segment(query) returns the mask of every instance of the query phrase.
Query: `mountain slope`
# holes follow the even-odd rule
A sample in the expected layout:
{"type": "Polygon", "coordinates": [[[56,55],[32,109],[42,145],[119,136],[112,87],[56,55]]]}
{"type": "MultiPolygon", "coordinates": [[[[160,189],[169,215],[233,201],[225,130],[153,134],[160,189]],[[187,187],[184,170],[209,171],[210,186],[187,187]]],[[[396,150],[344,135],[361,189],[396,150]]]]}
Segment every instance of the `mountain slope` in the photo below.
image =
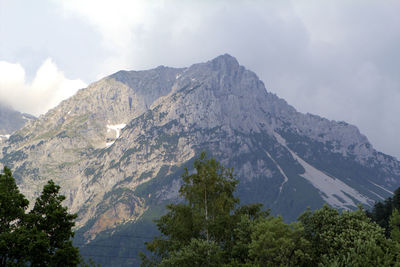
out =
{"type": "Polygon", "coordinates": [[[152,70],[135,72],[122,71],[105,78],[80,91],[74,96],[12,135],[3,147],[1,163],[12,167],[22,192],[32,200],[46,181],[51,178],[61,185],[71,211],[78,212],[79,239],[83,242],[99,240],[103,233],[117,229],[127,229],[159,215],[165,203],[179,201],[180,176],[185,166],[191,169],[191,163],[201,150],[219,159],[225,167],[233,167],[240,181],[238,193],[243,202],[261,202],[274,213],[280,213],[288,220],[294,220],[306,207],[317,208],[326,202],[335,207],[347,209],[355,208],[358,203],[368,206],[391,195],[392,191],[400,185],[400,162],[392,157],[376,151],[356,127],[343,122],[332,121],[313,115],[300,113],[281,99],[267,91],[262,81],[252,72],[239,65],[236,59],[228,55],[222,55],[210,61],[179,69],[160,67],[152,70]]]}
{"type": "Polygon", "coordinates": [[[12,134],[15,131],[23,127],[24,125],[27,121],[35,119],[35,117],[31,115],[27,114],[23,114],[19,112],[14,110],[6,105],[0,103],[0,139],[7,139],[11,133],[12,134]]]}
{"type": "Polygon", "coordinates": [[[120,72],[99,81],[80,91],[74,96],[64,101],[58,106],[12,135],[3,149],[2,163],[13,168],[16,178],[21,178],[20,185],[22,192],[32,199],[36,196],[45,182],[49,179],[54,179],[61,184],[68,196],[72,196],[80,182],[79,174],[85,167],[85,162],[96,150],[105,148],[116,139],[119,130],[114,126],[120,126],[127,123],[132,118],[143,113],[154,99],[167,93],[178,70],[160,67],[154,70],[139,72],[120,72]],[[137,76],[142,78],[134,90],[128,85],[137,76]]]}

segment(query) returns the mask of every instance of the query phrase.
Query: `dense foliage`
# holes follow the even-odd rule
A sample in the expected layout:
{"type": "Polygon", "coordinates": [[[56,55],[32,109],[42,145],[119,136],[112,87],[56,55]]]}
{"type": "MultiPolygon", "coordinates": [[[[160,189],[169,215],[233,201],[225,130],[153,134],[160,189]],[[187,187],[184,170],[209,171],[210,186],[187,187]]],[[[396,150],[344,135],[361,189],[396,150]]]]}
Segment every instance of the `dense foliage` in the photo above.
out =
{"type": "Polygon", "coordinates": [[[270,216],[268,212],[261,210],[261,205],[256,204],[239,207],[239,199],[233,195],[238,181],[234,179],[232,170],[223,168],[215,159],[207,160],[204,152],[194,164],[195,172],[191,174],[186,170],[182,177],[184,182],[180,190],[180,195],[186,200],[179,204],[171,204],[167,206],[168,213],[157,220],[157,226],[162,235],[145,244],[150,254],[141,253],[142,266],[400,266],[400,216],[397,210],[391,211],[387,219],[389,236],[385,236],[385,229],[370,219],[361,206],[355,211],[339,211],[326,205],[322,209],[314,211],[308,210],[299,217],[298,222],[286,224],[281,217],[270,216]]]}
{"type": "Polygon", "coordinates": [[[30,212],[26,212],[29,203],[23,194],[20,193],[10,170],[5,166],[3,174],[0,174],[0,266],[76,266],[81,262],[80,257],[79,250],[72,245],[71,239],[74,234],[72,229],[76,215],[68,213],[67,208],[62,206],[62,201],[66,198],[59,194],[60,187],[51,180],[45,185],[41,194],[37,199],[33,208],[30,212]]]}
{"type": "Polygon", "coordinates": [[[389,237],[391,233],[390,220],[390,219],[392,215],[395,210],[399,211],[400,209],[400,188],[396,189],[393,196],[388,198],[383,202],[377,202],[374,206],[371,212],[367,212],[367,214],[371,219],[377,223],[383,228],[385,229],[386,236],[389,237]]]}

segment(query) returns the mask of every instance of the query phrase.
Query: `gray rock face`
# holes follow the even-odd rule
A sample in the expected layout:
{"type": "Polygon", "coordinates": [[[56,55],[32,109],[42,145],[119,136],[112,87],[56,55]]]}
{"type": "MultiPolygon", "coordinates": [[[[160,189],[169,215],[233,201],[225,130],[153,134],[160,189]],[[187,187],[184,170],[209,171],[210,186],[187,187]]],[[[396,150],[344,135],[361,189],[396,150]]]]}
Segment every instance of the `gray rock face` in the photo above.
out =
{"type": "Polygon", "coordinates": [[[11,134],[15,131],[23,127],[26,122],[30,120],[34,120],[35,118],[34,116],[27,114],[23,114],[19,112],[14,110],[6,105],[0,103],[0,138],[5,139],[11,134]]]}
{"type": "Polygon", "coordinates": [[[354,208],[359,203],[369,206],[386,197],[400,184],[400,163],[394,158],[376,151],[356,127],[343,122],[331,121],[314,115],[299,113],[282,99],[268,92],[256,75],[242,66],[231,55],[222,55],[208,62],[181,69],[162,67],[146,71],[121,71],[92,84],[44,115],[13,134],[3,147],[1,163],[12,167],[22,192],[34,199],[47,179],[53,179],[61,185],[71,211],[79,213],[78,226],[85,228],[85,239],[91,240],[100,232],[122,224],[133,223],[156,207],[171,201],[179,201],[180,174],[185,166],[190,167],[193,159],[203,149],[222,162],[225,166],[234,168],[240,183],[238,193],[243,202],[261,202],[272,211],[293,219],[308,206],[316,208],[326,202],[333,206],[344,209],[354,208]]]}

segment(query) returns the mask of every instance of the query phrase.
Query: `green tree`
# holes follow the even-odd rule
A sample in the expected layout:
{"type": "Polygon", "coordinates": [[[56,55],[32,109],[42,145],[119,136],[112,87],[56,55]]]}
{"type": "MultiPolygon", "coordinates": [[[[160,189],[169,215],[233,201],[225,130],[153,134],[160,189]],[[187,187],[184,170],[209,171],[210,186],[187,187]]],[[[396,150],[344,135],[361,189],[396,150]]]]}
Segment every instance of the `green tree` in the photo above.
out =
{"type": "Polygon", "coordinates": [[[394,209],[391,217],[390,218],[389,223],[391,231],[391,236],[392,240],[396,241],[396,242],[400,243],[400,214],[398,210],[396,209],[394,209]]]}
{"type": "Polygon", "coordinates": [[[400,214],[397,209],[394,209],[391,217],[389,222],[391,231],[391,240],[393,241],[392,245],[392,249],[391,249],[394,255],[394,261],[398,264],[395,266],[400,266],[400,214]]]}
{"type": "Polygon", "coordinates": [[[232,227],[231,231],[231,235],[225,243],[230,245],[224,245],[225,250],[226,266],[253,266],[254,262],[250,261],[249,255],[250,251],[250,245],[252,241],[252,233],[254,230],[254,225],[261,220],[267,219],[269,215],[269,211],[262,211],[262,204],[251,204],[242,206],[236,209],[230,219],[232,227]]]}
{"type": "Polygon", "coordinates": [[[0,175],[0,261],[0,266],[76,266],[81,262],[80,257],[79,250],[72,246],[72,241],[73,233],[72,229],[76,215],[68,213],[67,208],[62,206],[62,201],[66,198],[59,194],[60,187],[50,180],[45,186],[42,193],[37,199],[33,209],[28,213],[25,212],[29,203],[19,191],[11,172],[6,166],[3,174],[0,175]]]}
{"type": "Polygon", "coordinates": [[[233,170],[222,167],[219,162],[214,159],[206,160],[206,154],[202,153],[199,159],[194,162],[194,167],[197,172],[190,175],[187,168],[182,177],[184,183],[180,189],[180,194],[188,201],[187,205],[195,214],[201,226],[200,232],[198,234],[208,241],[212,240],[218,242],[226,239],[226,230],[229,226],[231,212],[239,202],[239,199],[233,196],[238,180],[234,179],[233,170]]]}
{"type": "Polygon", "coordinates": [[[311,244],[313,265],[330,266],[387,266],[393,263],[394,259],[396,253],[392,252],[393,245],[390,240],[386,239],[383,228],[382,228],[368,218],[360,206],[357,211],[344,211],[340,213],[336,210],[326,205],[321,209],[313,212],[309,210],[302,214],[299,219],[304,228],[304,236],[311,244]]]}
{"type": "Polygon", "coordinates": [[[65,196],[59,194],[60,187],[51,180],[44,187],[41,195],[36,199],[35,206],[28,215],[27,227],[34,233],[35,240],[32,242],[42,247],[46,247],[46,250],[36,251],[35,246],[32,247],[35,253],[31,253],[31,261],[32,265],[43,266],[76,266],[80,261],[79,250],[72,245],[71,239],[74,235],[72,229],[75,224],[74,221],[78,215],[68,213],[67,207],[62,206],[62,202],[65,200],[65,196]],[[43,235],[47,237],[46,239],[41,238],[37,239],[37,235],[43,235]]]}
{"type": "Polygon", "coordinates": [[[220,247],[213,241],[209,241],[201,239],[192,239],[188,245],[184,247],[180,250],[173,251],[169,257],[164,259],[159,266],[162,267],[187,266],[201,266],[218,267],[223,265],[223,252],[220,247]]]}
{"type": "Polygon", "coordinates": [[[10,170],[6,167],[4,167],[4,173],[0,175],[0,266],[5,266],[10,262],[17,262],[25,258],[24,251],[24,241],[23,243],[24,231],[20,230],[23,224],[23,220],[25,219],[25,211],[29,204],[28,200],[20,193],[10,170]]]}
{"type": "Polygon", "coordinates": [[[367,215],[374,221],[379,225],[385,229],[385,233],[388,238],[391,234],[391,230],[389,222],[390,218],[391,217],[394,210],[395,209],[400,210],[400,187],[394,191],[394,192],[393,196],[386,199],[382,202],[378,202],[374,205],[373,209],[369,213],[367,210],[367,215]]]}
{"type": "Polygon", "coordinates": [[[284,224],[282,217],[278,216],[279,217],[270,217],[259,220],[254,224],[251,230],[251,242],[249,246],[249,257],[252,263],[256,264],[258,266],[310,266],[311,259],[310,252],[310,243],[304,238],[303,234],[304,232],[301,223],[284,224]]]}
{"type": "MultiPolygon", "coordinates": [[[[267,213],[261,211],[261,205],[251,205],[238,208],[239,199],[233,195],[238,181],[234,178],[233,170],[224,168],[219,162],[212,158],[207,160],[205,153],[201,153],[200,157],[194,161],[195,172],[190,175],[187,168],[182,176],[184,184],[180,188],[180,195],[185,199],[184,203],[167,205],[168,213],[155,222],[163,235],[146,244],[148,250],[153,253],[150,259],[141,253],[143,266],[156,266],[165,264],[189,262],[191,257],[194,266],[213,266],[213,264],[228,263],[232,261],[232,257],[248,254],[246,245],[240,248],[234,244],[241,238],[240,232],[235,229],[243,216],[247,216],[252,220],[267,213]],[[198,259],[210,259],[209,264],[204,265],[198,259]]],[[[240,258],[235,260],[242,261],[240,258]]]]}
{"type": "MultiPolygon", "coordinates": [[[[240,266],[244,267],[257,266],[397,266],[400,259],[400,243],[393,241],[397,239],[396,230],[393,230],[393,239],[386,238],[384,229],[370,219],[361,207],[355,211],[339,211],[326,205],[315,211],[308,210],[299,217],[299,222],[286,224],[281,217],[270,217],[268,211],[262,211],[260,203],[238,207],[239,199],[233,195],[238,181],[233,178],[232,170],[225,169],[214,159],[207,160],[204,153],[194,161],[194,171],[191,175],[187,169],[182,177],[184,182],[179,193],[185,200],[181,203],[168,205],[166,214],[156,221],[161,235],[145,245],[151,253],[150,258],[141,253],[142,266],[240,266]]],[[[390,224],[393,229],[398,229],[400,219],[398,213],[393,213],[390,224]]]]}

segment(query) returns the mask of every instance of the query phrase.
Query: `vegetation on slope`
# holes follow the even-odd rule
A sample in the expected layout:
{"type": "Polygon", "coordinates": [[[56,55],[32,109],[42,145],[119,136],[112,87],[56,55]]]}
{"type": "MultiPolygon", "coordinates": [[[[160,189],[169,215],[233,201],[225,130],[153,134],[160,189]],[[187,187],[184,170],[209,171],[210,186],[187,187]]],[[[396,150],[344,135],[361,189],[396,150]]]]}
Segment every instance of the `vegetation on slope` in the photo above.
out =
{"type": "MultiPolygon", "coordinates": [[[[281,216],[273,216],[259,204],[240,205],[240,199],[234,195],[238,181],[234,177],[232,169],[225,169],[215,158],[208,159],[203,152],[194,162],[195,171],[191,173],[186,169],[182,176],[183,182],[179,192],[184,201],[166,206],[167,213],[155,222],[161,235],[146,243],[146,247],[149,253],[141,253],[142,266],[400,266],[400,189],[396,190],[394,196],[376,204],[371,212],[365,212],[361,206],[355,211],[339,211],[326,205],[317,211],[307,210],[294,223],[286,224],[281,216]]],[[[72,245],[71,239],[74,235],[72,228],[77,215],[68,213],[66,208],[61,205],[65,197],[59,194],[60,187],[49,181],[30,212],[26,211],[29,203],[19,191],[10,170],[5,166],[4,173],[0,175],[0,266],[71,266],[84,265],[78,249],[72,245]]],[[[107,251],[111,246],[103,246],[107,251]]]]}
{"type": "MultiPolygon", "coordinates": [[[[385,236],[385,230],[375,222],[369,218],[361,206],[355,211],[339,211],[326,205],[321,209],[315,211],[307,210],[299,217],[298,221],[287,225],[281,217],[271,216],[268,211],[262,211],[259,204],[239,206],[239,199],[233,195],[238,181],[234,178],[231,169],[225,169],[214,159],[207,159],[204,153],[194,163],[195,173],[189,174],[187,170],[182,176],[184,183],[179,191],[185,202],[167,205],[167,214],[156,221],[161,236],[146,244],[150,256],[141,252],[142,266],[400,266],[400,216],[396,209],[389,217],[389,236],[385,236]]],[[[399,189],[393,199],[397,199],[399,189]]]]}

